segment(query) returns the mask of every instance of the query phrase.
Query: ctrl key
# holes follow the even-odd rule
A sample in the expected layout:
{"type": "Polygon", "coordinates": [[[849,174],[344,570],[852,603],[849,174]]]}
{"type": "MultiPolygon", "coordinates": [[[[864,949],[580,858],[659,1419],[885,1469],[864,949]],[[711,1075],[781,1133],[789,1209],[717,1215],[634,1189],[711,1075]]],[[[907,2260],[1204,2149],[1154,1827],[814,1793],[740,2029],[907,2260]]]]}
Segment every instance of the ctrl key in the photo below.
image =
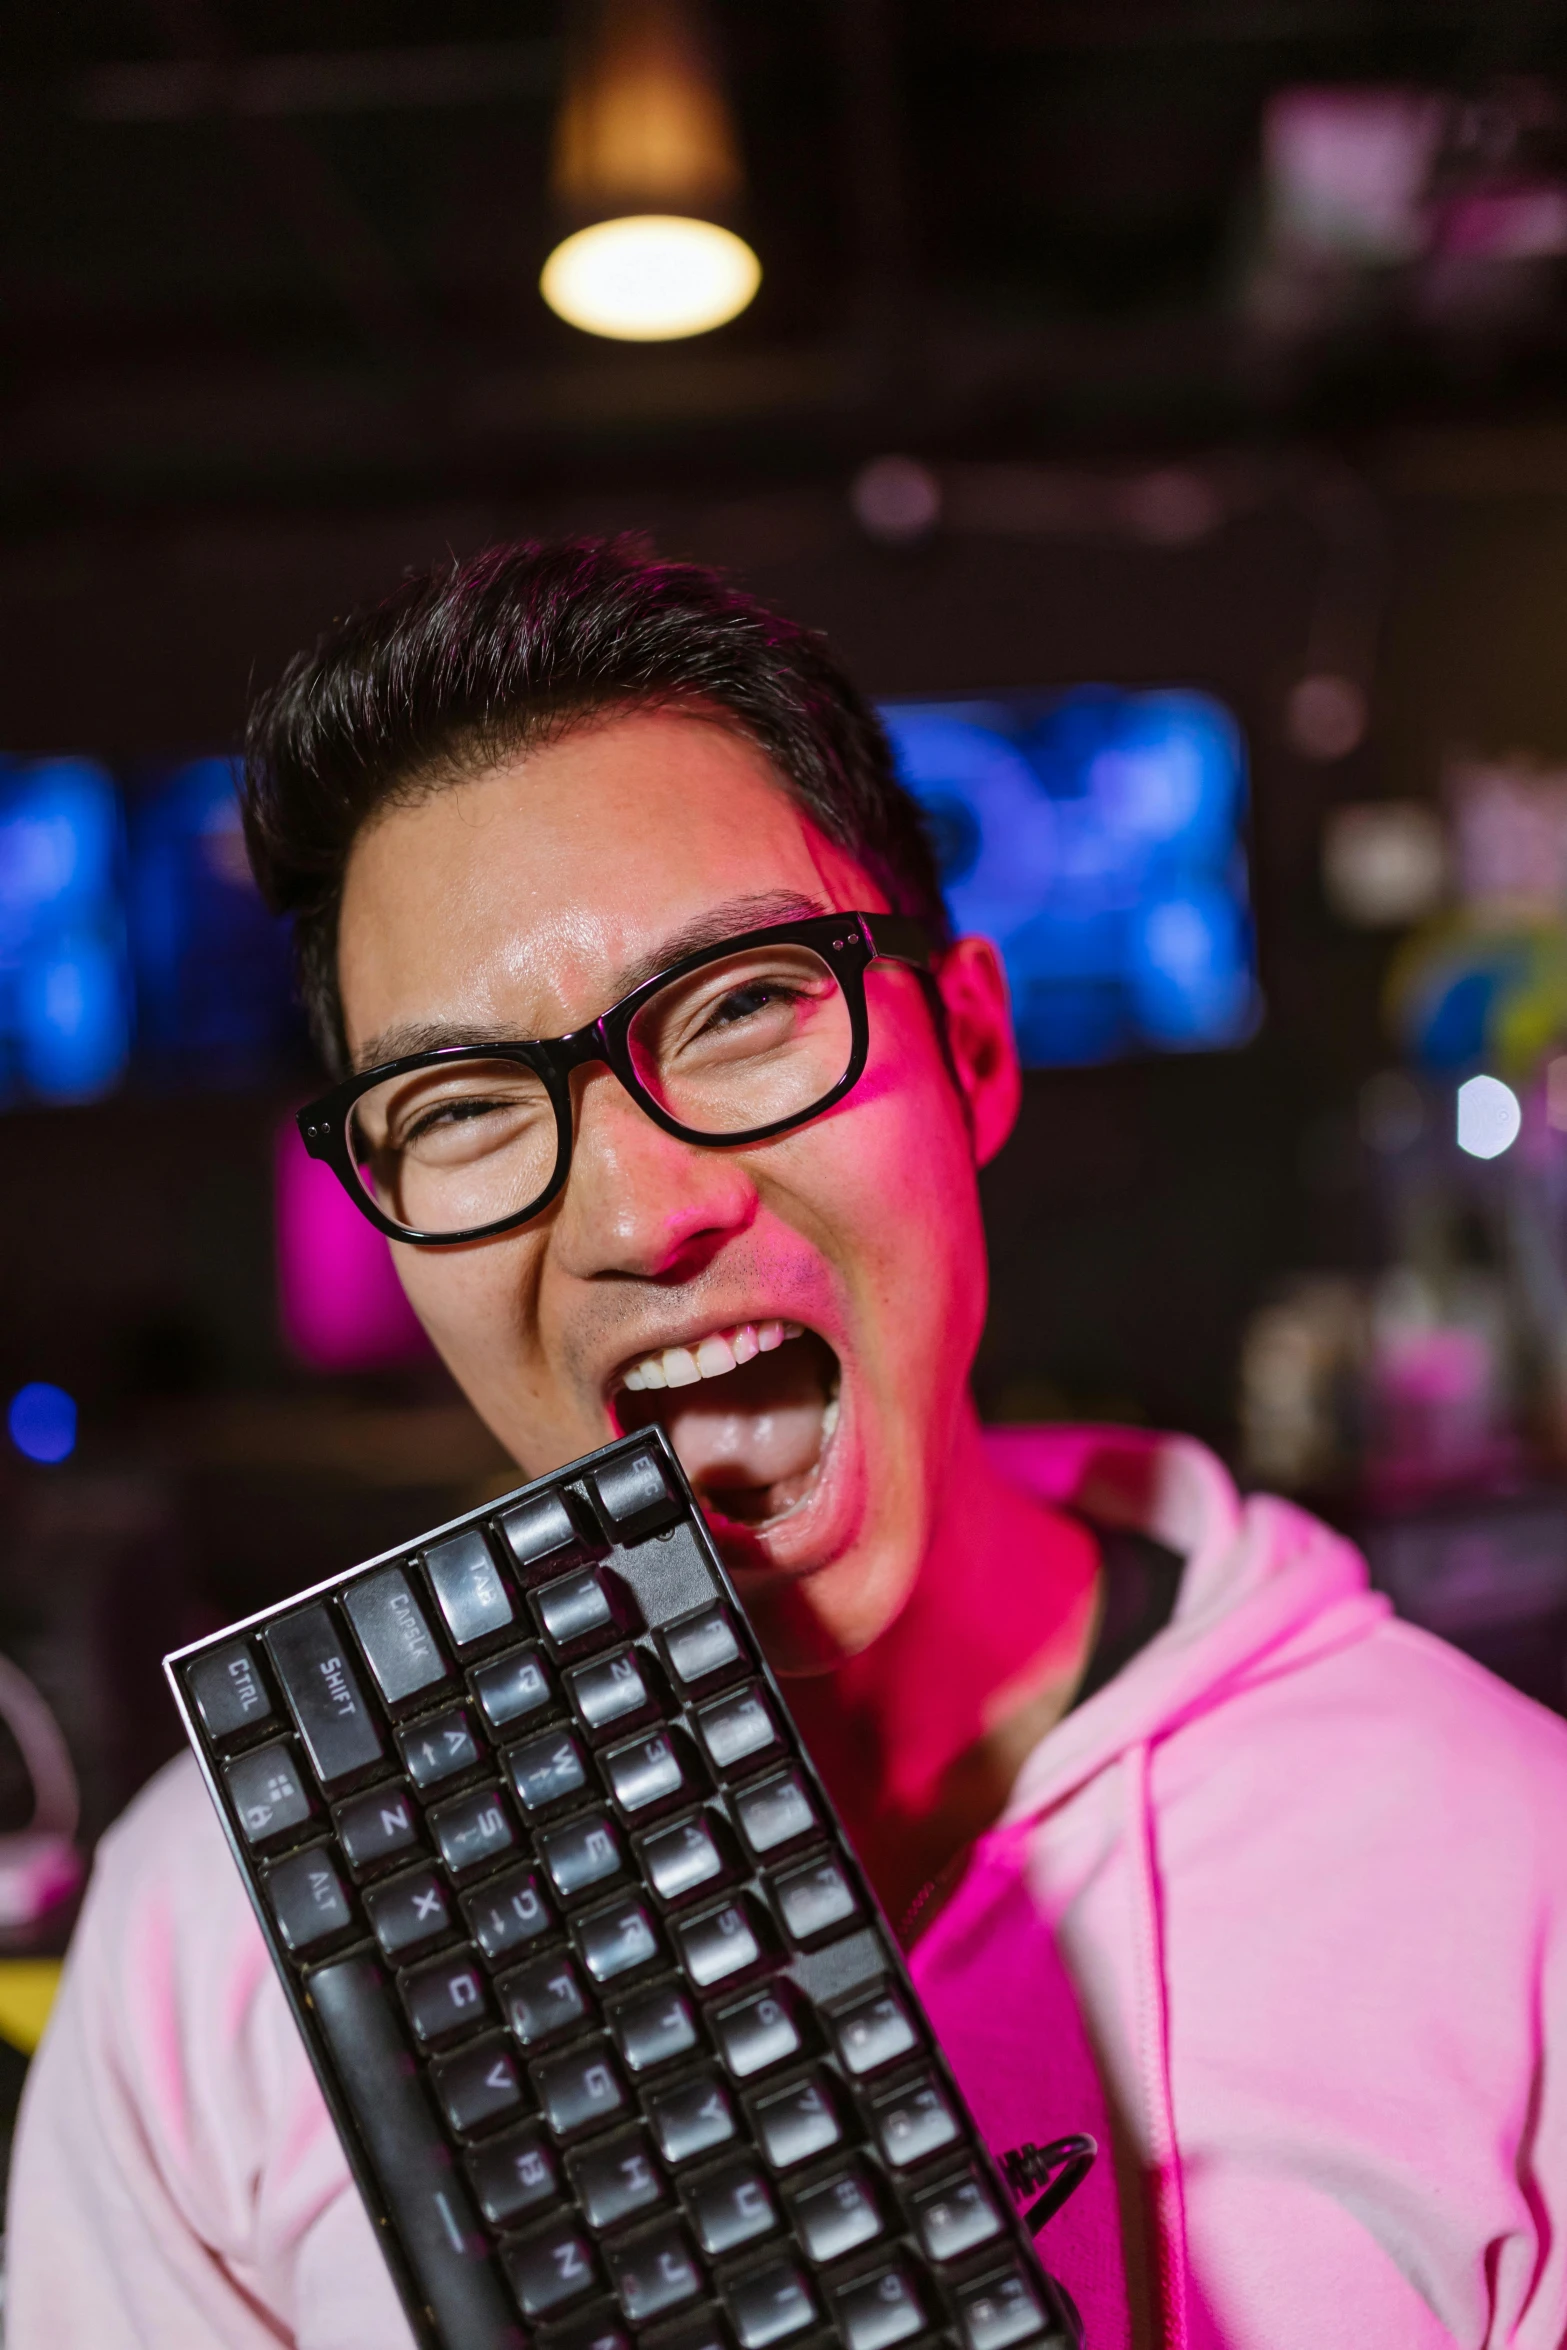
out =
{"type": "Polygon", "coordinates": [[[300,1770],[290,1742],[283,1739],[254,1750],[224,1767],[223,1776],[245,1840],[252,1848],[262,1848],[287,1839],[308,1825],[317,1812],[314,1797],[300,1770]]]}
{"type": "Polygon", "coordinates": [[[263,1879],[266,1900],[287,1950],[296,1957],[313,1954],[342,1937],[353,1925],[352,1913],[345,1889],[326,1847],[315,1847],[292,1855],[267,1870],[263,1879]]]}

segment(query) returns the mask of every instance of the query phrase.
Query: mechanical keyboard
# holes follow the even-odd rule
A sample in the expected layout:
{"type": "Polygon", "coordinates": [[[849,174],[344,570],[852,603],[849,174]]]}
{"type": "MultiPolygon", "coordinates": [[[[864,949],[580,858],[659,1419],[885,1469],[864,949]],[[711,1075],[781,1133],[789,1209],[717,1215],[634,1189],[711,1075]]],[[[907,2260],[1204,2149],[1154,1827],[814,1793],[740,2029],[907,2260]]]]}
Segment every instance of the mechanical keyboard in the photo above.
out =
{"type": "Polygon", "coordinates": [[[799,1739],[666,1437],[656,1428],[627,1439],[166,1659],[169,1682],[417,2338],[431,2350],[885,2350],[902,2342],[954,2350],[1068,2350],[1079,2338],[944,2062],[898,1949],[799,1739]]]}

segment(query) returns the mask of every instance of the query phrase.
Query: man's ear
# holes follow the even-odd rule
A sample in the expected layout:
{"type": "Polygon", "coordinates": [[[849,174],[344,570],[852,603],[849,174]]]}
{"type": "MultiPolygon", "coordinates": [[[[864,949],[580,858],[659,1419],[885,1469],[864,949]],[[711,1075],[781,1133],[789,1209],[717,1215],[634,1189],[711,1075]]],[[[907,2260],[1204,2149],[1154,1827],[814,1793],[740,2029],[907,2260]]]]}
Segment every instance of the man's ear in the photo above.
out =
{"type": "Polygon", "coordinates": [[[953,1068],[967,1105],[976,1163],[982,1166],[995,1156],[1012,1131],[1020,1106],[1021,1080],[1004,968],[995,944],[982,936],[967,936],[957,940],[940,961],[936,977],[947,1012],[949,1050],[953,1068]]]}

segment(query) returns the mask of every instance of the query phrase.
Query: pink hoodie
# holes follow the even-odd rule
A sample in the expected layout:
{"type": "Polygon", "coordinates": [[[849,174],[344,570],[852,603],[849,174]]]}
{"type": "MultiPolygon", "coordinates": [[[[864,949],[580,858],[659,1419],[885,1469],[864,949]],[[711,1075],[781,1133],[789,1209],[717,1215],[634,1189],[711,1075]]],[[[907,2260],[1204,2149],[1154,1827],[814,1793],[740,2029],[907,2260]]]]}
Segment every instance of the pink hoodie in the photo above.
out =
{"type": "MultiPolygon", "coordinates": [[[[1240,1499],[1216,1461],[1192,1442],[1075,1429],[995,1436],[1009,1473],[1040,1495],[1149,1532],[1189,1557],[1175,1619],[1119,1676],[1042,1740],[953,1897],[917,1945],[914,1972],[994,2147],[1088,2125],[1121,2153],[1135,2335],[1118,2266],[1110,2160],[1047,2232],[1043,2249],[1082,2303],[1093,2350],[1152,2340],[1204,2350],[1561,2349],[1567,2326],[1567,1729],[1428,1636],[1392,1621],[1352,1548],[1285,1502],[1240,1499]]],[[[183,1760],[163,1772],[104,1843],[52,2026],[28,2086],[10,2201],[7,2350],[394,2350],[409,2337],[199,1780],[183,1760]]]]}

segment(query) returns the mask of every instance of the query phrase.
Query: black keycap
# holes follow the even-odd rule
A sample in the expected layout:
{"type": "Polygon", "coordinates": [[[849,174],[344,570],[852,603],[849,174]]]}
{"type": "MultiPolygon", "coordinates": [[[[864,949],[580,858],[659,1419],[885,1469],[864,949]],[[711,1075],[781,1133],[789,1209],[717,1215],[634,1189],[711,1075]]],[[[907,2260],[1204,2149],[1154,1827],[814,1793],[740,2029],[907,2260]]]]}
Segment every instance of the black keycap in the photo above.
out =
{"type": "Polygon", "coordinates": [[[727,2088],[715,2074],[703,2073],[647,2096],[646,2106],[661,2153],[668,2162],[677,2166],[733,2142],[739,2133],[735,2109],[727,2088]]]}
{"type": "Polygon", "coordinates": [[[759,1685],[752,1683],[698,1707],[695,1717],[698,1733],[712,1767],[721,1774],[752,1770],[781,1757],[785,1747],[765,1695],[759,1685]]]}
{"type": "Polygon", "coordinates": [[[797,2233],[813,2261],[824,2264],[839,2259],[857,2247],[880,2236],[885,2223],[868,2175],[856,2164],[829,2179],[794,2195],[790,2200],[797,2233]]]}
{"type": "Polygon", "coordinates": [[[769,2262],[730,2283],[727,2298],[741,2350],[770,2350],[770,2345],[806,2329],[816,2321],[815,2306],[805,2274],[794,2259],[786,2257],[769,2262]]]}
{"type": "Polygon", "coordinates": [[[527,1813],[538,1813],[581,1791],[587,1785],[587,1766],[577,1740],[564,1731],[556,1731],[507,1750],[503,1758],[520,1803],[527,1813]]]}
{"type": "Polygon", "coordinates": [[[474,1671],[469,1679],[485,1721],[497,1732],[527,1725],[548,1712],[554,1702],[554,1689],[539,1653],[533,1647],[510,1650],[474,1671]]]}
{"type": "Polygon", "coordinates": [[[620,1809],[629,1816],[637,1816],[695,1793],[689,1748],[683,1752],[677,1733],[661,1726],[642,1737],[610,1749],[603,1758],[612,1793],[620,1809]]]}
{"type": "MultiPolygon", "coordinates": [[[[633,2350],[632,2338],[617,2309],[608,2302],[598,2307],[573,2312],[567,2321],[550,2328],[548,2336],[549,2350],[633,2350]]],[[[659,2350],[669,2350],[669,2345],[661,2345],[659,2350]]]]}
{"type": "Polygon", "coordinates": [[[314,1796],[297,1762],[290,1742],[279,1740],[255,1750],[224,1766],[223,1775],[236,1811],[243,1839],[255,1849],[288,1839],[308,1825],[317,1812],[314,1796]]]}
{"type": "Polygon", "coordinates": [[[515,2058],[504,2039],[489,2035],[453,2056],[439,2061],[432,2068],[432,2080],[440,2104],[452,2129],[462,2135],[472,2134],[522,2110],[525,2094],[515,2058]]]}
{"type": "Polygon", "coordinates": [[[771,2166],[780,2170],[791,2168],[830,2150],[842,2140],[842,2126],[823,2076],[818,2074],[758,2098],[753,2108],[753,2120],[759,2142],[771,2166]]]}
{"type": "Polygon", "coordinates": [[[660,2350],[733,2350],[731,2337],[722,2316],[710,2307],[706,2312],[698,2312],[683,2320],[677,2319],[668,2326],[659,2329],[657,2338],[660,2350]]]}
{"type": "Polygon", "coordinates": [[[266,1899],[286,1948],[295,1955],[305,1955],[324,1947],[347,1932],[354,1922],[347,1894],[327,1848],[318,1846],[290,1856],[268,1869],[263,1880],[266,1899]]]}
{"type": "Polygon", "coordinates": [[[895,2260],[839,2289],[833,2296],[835,2315],[846,2350],[890,2350],[890,2346],[922,2330],[928,2321],[919,2286],[905,2263],[895,2260]]]}
{"type": "Polygon", "coordinates": [[[471,1528],[428,1547],[423,1561],[439,1609],[454,1644],[461,1650],[501,1633],[515,1620],[515,1609],[480,1529],[471,1528]]]}
{"type": "Polygon", "coordinates": [[[764,1859],[820,1829],[820,1822],[799,1770],[792,1768],[746,1789],[735,1797],[735,1812],[746,1844],[757,1858],[764,1859]]]}
{"type": "Polygon", "coordinates": [[[564,1650],[591,1639],[603,1639],[617,1629],[610,1597],[599,1575],[594,1570],[583,1570],[546,1584],[532,1594],[532,1604],[546,1638],[556,1650],[564,1650]]]}
{"type": "Polygon", "coordinates": [[[487,1785],[432,1808],[427,1821],[438,1852],[453,1876],[461,1879],[487,1867],[518,1847],[518,1835],[500,1788],[487,1785]]]}
{"type": "Polygon", "coordinates": [[[201,1655],[184,1668],[184,1680],[189,1697],[209,1738],[220,1747],[262,1726],[281,1726],[281,1717],[265,1685],[254,1648],[248,1640],[234,1640],[201,1655]]]}
{"type": "Polygon", "coordinates": [[[599,2281],[590,2238],[575,2217],[561,2217],[503,2251],[504,2264],[523,2314],[532,2320],[548,2316],[580,2300],[595,2289],[599,2281]]]}
{"type": "Polygon", "coordinates": [[[914,2209],[921,2245],[928,2258],[939,2263],[954,2260],[1003,2233],[1004,2221],[992,2188],[971,2168],[915,2199],[914,2209]]]}
{"type": "Polygon", "coordinates": [[[588,2013],[588,2003],[576,1967],[567,1953],[558,1952],[529,1962],[498,1977],[496,1988],[508,2025],[519,2042],[530,2048],[577,2026],[588,2013]]]}
{"type": "Polygon", "coordinates": [[[699,2034],[693,2006],[684,1993],[667,1985],[628,1998],[609,2011],[611,2033],[628,2070],[637,2077],[698,2048],[699,2034]]]}
{"type": "Polygon", "coordinates": [[[588,1478],[601,1518],[618,1543],[633,1544],[673,1522],[680,1516],[682,1504],[672,1488],[662,1461],[651,1452],[633,1454],[606,1464],[588,1478]]]}
{"type": "Polygon", "coordinates": [[[365,1907],[379,1945],[387,1957],[400,1965],[424,1953],[452,1935],[455,1929],[449,1896],[443,1880],[432,1868],[422,1868],[369,1889],[365,1896],[365,1907]]]}
{"type": "Polygon", "coordinates": [[[729,2071],[737,2079],[748,2079],[801,2053],[803,2042],[801,2030],[783,1992],[768,1990],[724,2010],[713,2019],[713,2034],[729,2071]]]}
{"type": "Polygon", "coordinates": [[[505,1514],[499,1521],[499,1531],[519,1567],[531,1575],[556,1570],[583,1555],[586,1547],[563,1497],[552,1493],[523,1504],[505,1514]]]}
{"type": "Polygon", "coordinates": [[[618,1730],[654,1711],[654,1700],[636,1650],[624,1648],[568,1669],[563,1678],[568,1699],[591,1736],[598,1737],[618,1730]]]}
{"type": "Polygon", "coordinates": [[[760,1963],[766,1949],[756,1910],[743,1894],[721,1907],[674,1925],[673,1931],[685,1970],[699,1989],[710,1989],[741,1974],[760,1963]]]}
{"type": "Polygon", "coordinates": [[[717,1888],[728,1874],[728,1864],[711,1816],[704,1813],[651,1833],[638,1842],[644,1870],[650,1885],[661,1900],[672,1905],[708,1887],[717,1888]]]}
{"type": "Polygon", "coordinates": [[[876,2140],[886,2160],[893,2168],[906,2168],[924,2160],[954,2142],[959,2134],[958,2122],[945,2093],[933,2076],[926,2075],[876,2101],[872,2107],[872,2122],[876,2140]]]}
{"type": "Polygon", "coordinates": [[[606,2046],[596,2045],[537,2061],[531,2069],[540,2107],[555,2134],[563,2138],[628,2111],[629,2097],[618,2069],[606,2046]]]}
{"type": "Polygon", "coordinates": [[[484,1758],[471,1715],[459,1706],[398,1734],[398,1744],[411,1777],[421,1790],[428,1791],[478,1767],[484,1758]]]}
{"type": "Polygon", "coordinates": [[[1048,2321],[1035,2284],[1016,2263],[958,2290],[961,2329],[966,2350],[1005,2350],[1043,2330],[1048,2321]]]}
{"type": "Polygon", "coordinates": [[[401,1978],[400,1988],[404,2006],[418,2042],[425,2048],[441,2046],[495,2019],[483,1970],[472,1950],[462,1949],[425,1964],[401,1978]]]}
{"type": "Polygon", "coordinates": [[[391,1566],[345,1588],[343,1602],[382,1697],[393,1710],[436,1689],[450,1678],[449,1669],[403,1569],[391,1566]]]}
{"type": "Polygon", "coordinates": [[[686,2232],[676,2221],[666,2221],[606,2250],[606,2263],[628,2321],[635,2327],[654,2321],[701,2295],[705,2281],[686,2232]]]}
{"type": "Polygon", "coordinates": [[[739,1638],[727,1609],[718,1602],[666,1628],[661,1635],[664,1653],[675,1682],[682,1690],[691,1691],[741,1667],[745,1661],[739,1638]]]}
{"type": "Polygon", "coordinates": [[[355,1875],[368,1874],[416,1851],[422,1846],[419,1815],[407,1785],[392,1783],[353,1799],[335,1809],[334,1818],[344,1854],[355,1875]]]}
{"type": "Polygon", "coordinates": [[[840,2012],[834,2020],[833,2033],[838,2052],[847,2072],[859,2079],[906,2055],[918,2045],[917,2034],[900,1994],[886,1988],[840,2012]]]}
{"type": "Polygon", "coordinates": [[[627,1865],[618,1834],[605,1813],[593,1812],[538,1834],[538,1849],[553,1887],[563,1900],[574,1900],[621,1875],[627,1865]]]}
{"type": "Polygon", "coordinates": [[[646,2131],[639,2128],[596,2142],[568,2158],[567,2167],[587,2221],[597,2231],[607,2230],[642,2212],[652,2210],[668,2198],[668,2185],[654,2157],[646,2131]]]}
{"type": "Polygon", "coordinates": [[[484,2216],[496,2227],[509,2227],[561,2198],[562,2186],[556,2155],[541,2127],[532,2124],[510,2131],[470,2155],[468,2169],[484,2216]]]}
{"type": "Polygon", "coordinates": [[[686,2187],[686,2203],[701,2249],[711,2257],[721,2257],[770,2232],[779,2224],[778,2209],[764,2175],[754,2158],[741,2157],[701,2176],[686,2187]]]}
{"type": "Polygon", "coordinates": [[[462,1907],[470,1928],[486,1958],[494,1963],[513,1953],[527,1949],[551,1931],[556,1917],[536,1870],[521,1869],[502,1876],[463,1897],[462,1907]]]}
{"type": "Polygon", "coordinates": [[[859,1917],[860,1905],[844,1866],[835,1857],[823,1856],[783,1873],[773,1881],[773,1892],[786,1929],[792,1941],[805,1946],[859,1917]]]}
{"type": "Polygon", "coordinates": [[[383,1759],[385,1746],[354,1666],[327,1606],[317,1603],[272,1622],[264,1634],[265,1643],[317,1775],[328,1791],[347,1786],[383,1759]]]}
{"type": "Polygon", "coordinates": [[[396,2211],[399,2243],[440,2339],[454,2343],[505,2343],[514,2323],[492,2265],[488,2246],[423,2086],[413,2073],[380,1968],[366,1957],[330,1962],[310,1977],[311,2000],[341,2087],[390,2208],[396,2211]]]}
{"type": "Polygon", "coordinates": [[[609,1984],[653,1963],[661,1956],[658,1938],[647,1908],[641,1899],[630,1894],[580,1918],[576,1930],[579,1945],[587,1970],[597,1984],[609,1984]]]}

